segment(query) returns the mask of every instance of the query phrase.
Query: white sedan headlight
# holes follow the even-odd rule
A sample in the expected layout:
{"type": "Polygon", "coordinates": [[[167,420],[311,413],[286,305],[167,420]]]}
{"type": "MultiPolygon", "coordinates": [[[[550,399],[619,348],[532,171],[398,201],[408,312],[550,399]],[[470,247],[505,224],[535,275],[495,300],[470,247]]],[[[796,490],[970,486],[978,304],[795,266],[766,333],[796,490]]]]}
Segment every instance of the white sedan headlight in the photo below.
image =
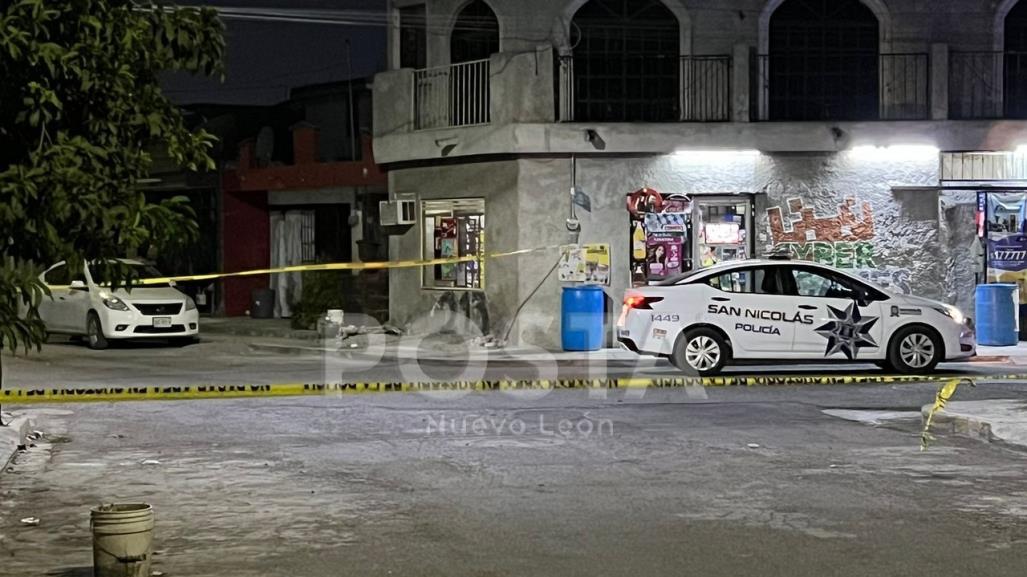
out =
{"type": "Polygon", "coordinates": [[[196,304],[193,298],[189,297],[187,297],[185,303],[185,310],[187,311],[196,310],[196,304]]]}
{"type": "Polygon", "coordinates": [[[965,318],[962,312],[957,307],[950,305],[944,305],[939,307],[935,307],[935,310],[949,317],[958,324],[964,324],[965,318]]]}
{"type": "Polygon", "coordinates": [[[99,294],[100,299],[106,307],[111,310],[124,312],[130,310],[126,303],[118,297],[111,294],[105,291],[101,291],[99,294]]]}

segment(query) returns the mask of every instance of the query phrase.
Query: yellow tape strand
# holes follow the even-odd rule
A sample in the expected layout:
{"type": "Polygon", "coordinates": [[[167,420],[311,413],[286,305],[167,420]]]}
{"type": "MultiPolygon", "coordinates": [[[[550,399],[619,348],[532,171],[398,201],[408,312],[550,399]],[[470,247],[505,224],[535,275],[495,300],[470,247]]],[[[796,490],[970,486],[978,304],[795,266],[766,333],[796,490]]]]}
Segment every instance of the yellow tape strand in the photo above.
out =
{"type": "MultiPolygon", "coordinates": [[[[196,275],[185,275],[136,279],[131,286],[143,286],[179,282],[212,280],[228,278],[315,271],[366,270],[375,270],[422,267],[456,264],[479,260],[478,255],[424,260],[410,260],[375,262],[362,262],[358,263],[346,262],[301,265],[240,271],[225,273],[212,273],[196,275]]],[[[557,249],[562,245],[550,245],[542,247],[489,254],[483,257],[489,259],[503,258],[557,249]]],[[[69,285],[48,285],[50,289],[69,289],[69,285]]]]}
{"type": "Polygon", "coordinates": [[[948,403],[954,395],[959,385],[966,381],[972,386],[976,386],[973,380],[967,379],[955,378],[947,382],[940,388],[936,394],[935,400],[924,423],[921,435],[921,451],[927,451],[930,442],[935,439],[930,433],[930,429],[937,412],[944,410],[948,403]]]}
{"type": "MultiPolygon", "coordinates": [[[[44,387],[7,389],[0,391],[0,402],[14,404],[217,399],[334,395],[401,392],[477,392],[542,390],[605,389],[610,390],[653,389],[780,386],[864,384],[931,383],[949,381],[945,389],[956,388],[950,383],[969,379],[951,376],[742,376],[662,378],[635,377],[602,379],[512,380],[489,380],[442,382],[379,382],[318,384],[302,383],[223,385],[143,386],[44,387]]],[[[985,380],[1027,380],[1027,374],[976,377],[985,380]]]]}

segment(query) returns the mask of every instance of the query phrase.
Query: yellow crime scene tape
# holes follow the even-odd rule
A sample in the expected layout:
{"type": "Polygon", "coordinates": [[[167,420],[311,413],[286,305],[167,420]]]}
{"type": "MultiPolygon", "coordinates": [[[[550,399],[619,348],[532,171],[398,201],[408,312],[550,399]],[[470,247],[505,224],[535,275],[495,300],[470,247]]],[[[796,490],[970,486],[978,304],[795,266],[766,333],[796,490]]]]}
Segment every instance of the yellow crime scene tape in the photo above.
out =
{"type": "Polygon", "coordinates": [[[599,379],[512,380],[508,379],[442,382],[376,382],[320,384],[302,383],[217,385],[209,384],[174,386],[84,386],[17,388],[0,391],[0,402],[17,405],[29,404],[134,401],[157,401],[346,395],[394,393],[471,392],[562,390],[611,390],[740,387],[818,385],[932,383],[962,379],[973,381],[1006,380],[1027,380],[1027,374],[979,376],[947,375],[913,376],[804,375],[780,376],[744,376],[657,378],[634,377],[599,379]]]}
{"type": "MultiPolygon", "coordinates": [[[[133,286],[142,286],[180,282],[213,280],[229,278],[316,271],[373,270],[408,268],[456,264],[475,261],[481,258],[492,259],[523,255],[557,249],[563,245],[550,245],[541,247],[505,252],[491,253],[483,257],[475,256],[452,257],[422,260],[409,260],[353,263],[346,262],[297,265],[230,272],[145,278],[133,280],[133,286]]],[[[68,289],[69,285],[47,285],[51,289],[68,289]]]]}
{"type": "Polygon", "coordinates": [[[413,260],[349,263],[332,263],[297,265],[282,267],[249,270],[227,273],[217,273],[148,278],[135,280],[135,284],[143,285],[164,284],[171,282],[197,281],[227,278],[314,271],[365,270],[376,270],[402,268],[408,268],[455,264],[477,260],[476,256],[466,256],[424,260],[413,260]]]}

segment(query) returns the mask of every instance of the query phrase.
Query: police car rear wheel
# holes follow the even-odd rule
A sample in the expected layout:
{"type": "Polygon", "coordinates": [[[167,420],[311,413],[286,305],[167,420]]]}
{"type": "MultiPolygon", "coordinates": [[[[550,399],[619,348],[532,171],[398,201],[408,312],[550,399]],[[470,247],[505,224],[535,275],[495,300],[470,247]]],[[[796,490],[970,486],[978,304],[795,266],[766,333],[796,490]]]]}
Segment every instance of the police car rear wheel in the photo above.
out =
{"type": "Polygon", "coordinates": [[[676,343],[672,360],[676,367],[691,375],[710,375],[718,373],[725,365],[729,356],[729,347],[722,337],[714,331],[707,329],[695,329],[684,334],[676,343]]]}
{"type": "Polygon", "coordinates": [[[888,362],[899,372],[908,374],[913,373],[923,373],[932,371],[941,360],[943,352],[942,345],[938,337],[926,329],[919,327],[909,327],[900,330],[891,340],[889,349],[888,362]]]}

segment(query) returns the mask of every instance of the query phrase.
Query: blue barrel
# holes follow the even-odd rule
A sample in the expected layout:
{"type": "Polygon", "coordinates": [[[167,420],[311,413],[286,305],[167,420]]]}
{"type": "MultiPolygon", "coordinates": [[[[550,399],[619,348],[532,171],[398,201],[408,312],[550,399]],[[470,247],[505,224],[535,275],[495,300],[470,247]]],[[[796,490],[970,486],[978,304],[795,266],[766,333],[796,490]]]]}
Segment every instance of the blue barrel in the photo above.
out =
{"type": "Polygon", "coordinates": [[[1018,329],[1015,316],[1017,303],[1014,301],[1017,284],[985,284],[976,286],[975,299],[975,308],[977,339],[979,344],[990,346],[1010,346],[1018,344],[1018,329]]]}
{"type": "Polygon", "coordinates": [[[561,327],[562,346],[565,351],[593,351],[601,349],[604,341],[604,291],[600,286],[589,285],[585,286],[570,286],[562,288],[561,327]]]}

